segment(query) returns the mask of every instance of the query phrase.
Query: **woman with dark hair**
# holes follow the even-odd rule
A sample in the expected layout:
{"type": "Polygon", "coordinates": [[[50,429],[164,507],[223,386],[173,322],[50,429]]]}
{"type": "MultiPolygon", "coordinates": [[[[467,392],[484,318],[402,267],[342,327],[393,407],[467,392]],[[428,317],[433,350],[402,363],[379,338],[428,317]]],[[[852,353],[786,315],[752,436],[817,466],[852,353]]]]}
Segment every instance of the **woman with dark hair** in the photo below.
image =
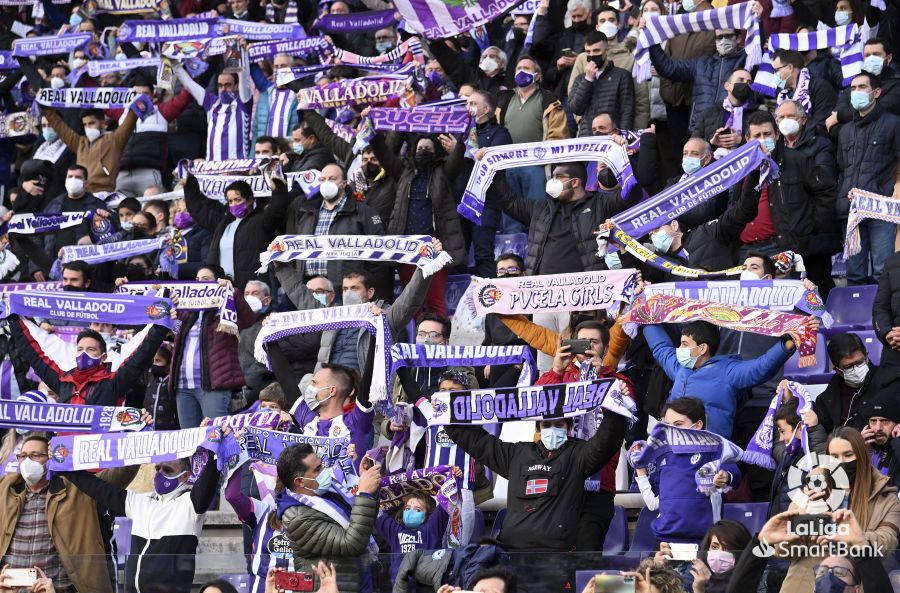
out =
{"type": "Polygon", "coordinates": [[[205,584],[201,587],[199,593],[238,593],[237,589],[230,583],[222,579],[216,579],[205,584]]]}
{"type": "Polygon", "coordinates": [[[725,593],[737,561],[750,542],[752,536],[744,525],[734,520],[723,519],[716,522],[707,532],[700,544],[701,555],[692,561],[691,570],[684,574],[684,590],[696,593],[725,593]]]}

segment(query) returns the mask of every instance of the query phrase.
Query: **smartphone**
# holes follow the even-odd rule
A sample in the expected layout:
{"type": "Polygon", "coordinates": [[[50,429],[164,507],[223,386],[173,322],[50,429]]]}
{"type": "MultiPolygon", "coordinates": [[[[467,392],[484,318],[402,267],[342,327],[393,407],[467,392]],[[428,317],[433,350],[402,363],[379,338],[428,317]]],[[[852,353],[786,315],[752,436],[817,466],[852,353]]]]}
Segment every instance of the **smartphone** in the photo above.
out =
{"type": "Polygon", "coordinates": [[[697,558],[698,544],[684,543],[669,543],[672,553],[673,560],[686,561],[691,561],[697,558]]]}
{"type": "Polygon", "coordinates": [[[597,574],[594,578],[594,589],[595,593],[635,593],[636,587],[636,583],[633,577],[614,574],[597,574]]]}
{"type": "Polygon", "coordinates": [[[314,575],[303,572],[278,572],[275,576],[275,584],[277,588],[287,591],[293,591],[310,592],[315,591],[314,575]]]}
{"type": "Polygon", "coordinates": [[[791,517],[789,527],[790,533],[805,537],[811,537],[827,535],[833,533],[833,521],[830,516],[822,514],[804,514],[791,517]]]}
{"type": "Polygon", "coordinates": [[[563,346],[570,346],[569,353],[573,355],[578,354],[583,354],[591,347],[590,340],[585,340],[573,339],[571,340],[563,340],[562,343],[563,346]]]}
{"type": "Polygon", "coordinates": [[[29,569],[25,568],[13,569],[7,568],[3,585],[10,588],[25,587],[31,587],[37,579],[37,570],[33,568],[29,569]]]}
{"type": "Polygon", "coordinates": [[[562,56],[567,57],[577,57],[577,53],[575,52],[570,48],[566,48],[562,50],[562,56]]]}

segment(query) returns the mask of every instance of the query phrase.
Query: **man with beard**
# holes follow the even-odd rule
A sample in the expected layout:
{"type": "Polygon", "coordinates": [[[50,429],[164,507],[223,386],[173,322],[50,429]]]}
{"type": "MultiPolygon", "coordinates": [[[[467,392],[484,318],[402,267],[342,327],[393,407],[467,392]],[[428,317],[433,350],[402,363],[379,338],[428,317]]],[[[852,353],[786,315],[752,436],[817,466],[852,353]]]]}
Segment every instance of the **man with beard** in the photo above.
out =
{"type": "Polygon", "coordinates": [[[894,438],[897,434],[897,427],[900,420],[900,405],[893,391],[888,389],[882,389],[868,405],[864,407],[863,412],[868,424],[860,431],[871,452],[871,461],[878,470],[889,478],[889,484],[896,487],[900,485],[900,438],[894,438]]]}

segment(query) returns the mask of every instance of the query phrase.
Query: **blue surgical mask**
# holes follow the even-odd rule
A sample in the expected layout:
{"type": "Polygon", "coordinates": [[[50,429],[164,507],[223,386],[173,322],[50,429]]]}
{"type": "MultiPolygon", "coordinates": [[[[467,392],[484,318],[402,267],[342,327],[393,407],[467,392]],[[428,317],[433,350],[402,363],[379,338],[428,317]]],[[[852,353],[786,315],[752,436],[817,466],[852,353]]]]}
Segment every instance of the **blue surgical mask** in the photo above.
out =
{"type": "Polygon", "coordinates": [[[426,519],[426,512],[412,509],[405,509],[403,513],[403,522],[406,527],[410,529],[416,529],[424,523],[426,519]]]}
{"type": "Polygon", "coordinates": [[[321,304],[327,307],[327,294],[324,293],[320,294],[313,293],[313,298],[321,304]]]}
{"type": "Polygon", "coordinates": [[[318,487],[314,490],[320,497],[331,490],[333,475],[330,467],[323,467],[316,478],[303,478],[308,481],[317,481],[318,487]]]}
{"type": "Polygon", "coordinates": [[[381,41],[376,43],[375,48],[380,53],[386,53],[392,49],[393,49],[393,41],[381,41]]]}
{"type": "Polygon", "coordinates": [[[846,11],[836,11],[834,15],[834,19],[837,26],[846,25],[850,20],[850,13],[846,11]]]}
{"type": "Polygon", "coordinates": [[[548,428],[542,428],[540,432],[541,436],[541,441],[548,450],[554,451],[560,448],[568,439],[567,429],[558,427],[550,427],[548,428]]]}
{"type": "Polygon", "coordinates": [[[677,362],[688,369],[693,369],[698,357],[691,356],[691,352],[694,348],[684,347],[676,348],[676,354],[677,362]]]}
{"type": "Polygon", "coordinates": [[[305,148],[303,144],[301,143],[294,143],[292,146],[293,150],[295,154],[300,155],[302,154],[305,148]]]}
{"type": "Polygon", "coordinates": [[[73,27],[77,27],[81,24],[83,20],[81,16],[77,13],[73,13],[70,17],[69,24],[73,27]]]}
{"type": "Polygon", "coordinates": [[[53,128],[46,127],[42,129],[42,135],[47,143],[53,143],[58,139],[58,135],[53,128]]]}
{"type": "Polygon", "coordinates": [[[697,157],[687,156],[683,157],[682,164],[683,171],[688,175],[690,175],[701,169],[702,165],[701,159],[697,157]]]}
{"type": "Polygon", "coordinates": [[[870,55],[863,60],[862,70],[870,73],[876,76],[880,75],[884,66],[884,59],[875,55],[870,55]]]}
{"type": "Polygon", "coordinates": [[[659,231],[651,235],[651,241],[654,247],[659,251],[663,253],[667,253],[671,247],[674,241],[674,237],[666,231],[659,231]]]}
{"type": "Polygon", "coordinates": [[[695,11],[696,5],[695,0],[682,0],[681,4],[683,9],[687,12],[691,12],[695,11]]]}
{"type": "Polygon", "coordinates": [[[870,107],[871,103],[871,100],[867,91],[852,91],[851,93],[850,102],[853,108],[858,111],[864,110],[870,107]]]}
{"type": "Polygon", "coordinates": [[[607,254],[604,259],[609,270],[613,270],[618,269],[622,269],[622,265],[619,253],[617,252],[607,254]]]}
{"type": "Polygon", "coordinates": [[[785,87],[787,79],[781,77],[779,72],[774,73],[774,81],[777,89],[782,89],[785,87]]]}
{"type": "Polygon", "coordinates": [[[775,150],[776,146],[776,142],[774,138],[769,137],[763,139],[763,144],[767,152],[771,155],[775,150]]]}

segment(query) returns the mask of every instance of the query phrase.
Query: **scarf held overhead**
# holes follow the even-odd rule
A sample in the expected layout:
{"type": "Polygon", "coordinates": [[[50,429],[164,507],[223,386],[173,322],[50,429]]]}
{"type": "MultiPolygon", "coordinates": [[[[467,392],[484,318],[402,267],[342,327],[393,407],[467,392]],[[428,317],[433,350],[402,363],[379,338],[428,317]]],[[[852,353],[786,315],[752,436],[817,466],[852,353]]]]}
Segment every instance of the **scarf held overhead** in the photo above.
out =
{"type": "Polygon", "coordinates": [[[610,138],[582,138],[510,145],[487,148],[482,158],[475,163],[461,202],[457,208],[458,213],[479,225],[487,191],[497,171],[515,167],[572,161],[600,161],[606,163],[615,175],[621,186],[621,195],[627,195],[635,181],[626,148],[618,144],[610,138]]]}
{"type": "Polygon", "coordinates": [[[169,291],[170,298],[178,298],[178,310],[188,310],[197,311],[215,309],[220,319],[217,331],[237,335],[238,331],[237,322],[237,313],[234,301],[234,288],[230,286],[223,286],[215,282],[180,281],[175,282],[127,282],[118,287],[117,292],[134,295],[144,295],[160,289],[169,291]]]}
{"type": "Polygon", "coordinates": [[[844,247],[844,259],[858,254],[861,250],[861,245],[859,225],[866,219],[879,220],[896,224],[900,224],[900,200],[894,198],[859,189],[854,187],[848,194],[850,201],[850,208],[847,223],[847,232],[844,247]]]}
{"type": "Polygon", "coordinates": [[[395,343],[391,350],[393,362],[391,373],[394,374],[401,367],[429,367],[434,368],[458,366],[475,366],[521,364],[522,368],[518,385],[521,386],[529,384],[535,372],[535,365],[530,348],[522,345],[506,346],[466,346],[395,343]]]}
{"type": "Polygon", "coordinates": [[[428,277],[439,271],[452,262],[452,257],[446,252],[435,252],[432,243],[432,236],[408,236],[402,235],[390,236],[322,235],[283,235],[275,238],[266,251],[260,254],[261,266],[257,273],[264,273],[272,261],[287,262],[298,260],[316,260],[321,261],[346,260],[385,261],[416,265],[422,270],[423,276],[428,277]]]}
{"type": "Polygon", "coordinates": [[[550,312],[582,311],[609,308],[631,301],[636,285],[636,273],[634,269],[615,270],[508,278],[477,279],[477,288],[472,294],[475,311],[481,315],[489,313],[524,314],[550,312]]]}
{"type": "Polygon", "coordinates": [[[371,334],[375,340],[375,361],[369,399],[373,402],[381,402],[385,400],[389,392],[388,380],[391,366],[391,334],[384,314],[376,315],[372,312],[372,304],[366,303],[357,305],[323,308],[270,314],[264,321],[254,346],[254,354],[257,361],[271,368],[266,347],[268,343],[291,336],[304,333],[356,328],[363,328],[371,334]]]}
{"type": "Polygon", "coordinates": [[[314,86],[301,89],[298,93],[297,100],[297,109],[324,109],[348,106],[362,106],[380,103],[397,98],[406,92],[409,83],[405,78],[395,79],[386,78],[381,76],[344,80],[328,84],[323,87],[314,86]]]}
{"type": "Polygon", "coordinates": [[[803,367],[814,365],[816,361],[815,356],[817,333],[812,327],[810,317],[749,307],[736,306],[682,298],[668,295],[657,295],[644,302],[636,304],[621,318],[624,323],[650,324],[667,323],[683,323],[700,320],[737,331],[745,331],[770,336],[790,335],[797,346],[800,355],[799,366],[803,367]]]}
{"type": "Polygon", "coordinates": [[[345,476],[351,476],[356,474],[348,449],[350,442],[350,436],[337,437],[310,436],[285,432],[253,426],[247,426],[241,436],[241,444],[249,458],[274,466],[283,450],[288,447],[295,444],[307,444],[311,445],[316,455],[320,457],[325,467],[339,466],[345,476]]]}
{"type": "Polygon", "coordinates": [[[632,420],[636,411],[633,401],[622,394],[620,382],[612,377],[589,381],[581,381],[573,383],[489,389],[481,389],[435,393],[431,398],[433,416],[427,420],[430,425],[480,425],[512,421],[550,419],[580,416],[598,407],[602,408],[632,420]]]}
{"type": "Polygon", "coordinates": [[[775,435],[775,428],[774,417],[778,410],[784,402],[785,394],[798,399],[797,413],[801,420],[801,430],[799,436],[787,444],[789,448],[796,447],[798,441],[805,455],[809,453],[808,437],[806,424],[803,420],[804,416],[812,407],[812,399],[804,387],[792,381],[782,380],[779,384],[775,395],[771,401],[766,415],[751,439],[742,457],[743,461],[762,467],[771,471],[777,468],[777,462],[772,455],[775,435]]]}
{"type": "Polygon", "coordinates": [[[139,296],[98,293],[63,292],[8,292],[0,303],[0,318],[5,318],[12,314],[28,317],[35,317],[89,324],[93,322],[117,325],[137,325],[156,324],[172,329],[170,314],[173,307],[170,299],[151,296],[139,296]]]}
{"type": "Polygon", "coordinates": [[[121,407],[21,402],[0,402],[0,427],[34,431],[98,433],[105,432],[140,431],[146,426],[141,420],[141,411],[135,408],[121,407]]]}

